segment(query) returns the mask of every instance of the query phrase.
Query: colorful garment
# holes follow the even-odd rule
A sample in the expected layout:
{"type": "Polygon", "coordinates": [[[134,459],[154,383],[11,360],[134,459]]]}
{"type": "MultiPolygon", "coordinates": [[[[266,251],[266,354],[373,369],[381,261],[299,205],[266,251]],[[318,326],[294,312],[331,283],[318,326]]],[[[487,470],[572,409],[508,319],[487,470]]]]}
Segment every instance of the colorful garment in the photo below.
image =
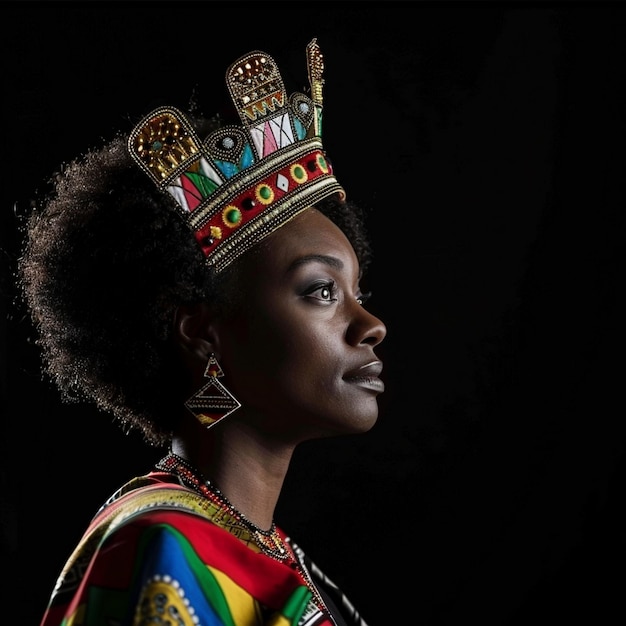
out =
{"type": "Polygon", "coordinates": [[[332,582],[327,579],[286,536],[282,530],[276,529],[290,552],[290,558],[283,563],[268,556],[244,536],[237,536],[218,523],[220,513],[207,499],[172,480],[173,476],[160,472],[154,473],[135,479],[116,492],[95,517],[59,577],[41,626],[132,626],[163,624],[183,626],[333,626],[365,624],[332,582]],[[338,606],[347,614],[341,617],[338,606]]]}

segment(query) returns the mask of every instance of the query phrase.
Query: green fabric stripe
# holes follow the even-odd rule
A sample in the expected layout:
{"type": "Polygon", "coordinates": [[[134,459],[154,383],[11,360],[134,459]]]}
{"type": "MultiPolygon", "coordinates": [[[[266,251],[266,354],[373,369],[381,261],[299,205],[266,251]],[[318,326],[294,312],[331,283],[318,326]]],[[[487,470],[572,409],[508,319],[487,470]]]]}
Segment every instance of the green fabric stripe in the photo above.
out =
{"type": "Polygon", "coordinates": [[[147,544],[151,539],[152,535],[162,529],[166,530],[175,536],[180,544],[183,552],[205,595],[209,599],[211,604],[218,614],[225,626],[236,626],[230,611],[226,597],[221,587],[212,572],[207,566],[199,557],[185,536],[176,529],[167,524],[159,524],[149,528],[142,536],[140,543],[140,549],[145,549],[147,544]]]}
{"type": "Polygon", "coordinates": [[[287,601],[282,610],[284,617],[289,620],[292,625],[297,625],[307,606],[312,594],[310,590],[306,586],[302,585],[295,589],[287,601]]]}

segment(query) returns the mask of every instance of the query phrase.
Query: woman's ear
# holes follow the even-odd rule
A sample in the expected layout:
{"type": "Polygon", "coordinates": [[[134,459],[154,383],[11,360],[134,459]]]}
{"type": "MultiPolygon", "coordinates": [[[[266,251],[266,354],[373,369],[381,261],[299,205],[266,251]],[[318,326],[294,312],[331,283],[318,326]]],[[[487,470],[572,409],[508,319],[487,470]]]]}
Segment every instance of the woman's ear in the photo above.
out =
{"type": "Polygon", "coordinates": [[[188,356],[192,355],[201,358],[204,362],[216,349],[214,331],[211,321],[212,317],[207,303],[196,303],[198,304],[178,306],[174,314],[173,338],[175,342],[188,356]]]}

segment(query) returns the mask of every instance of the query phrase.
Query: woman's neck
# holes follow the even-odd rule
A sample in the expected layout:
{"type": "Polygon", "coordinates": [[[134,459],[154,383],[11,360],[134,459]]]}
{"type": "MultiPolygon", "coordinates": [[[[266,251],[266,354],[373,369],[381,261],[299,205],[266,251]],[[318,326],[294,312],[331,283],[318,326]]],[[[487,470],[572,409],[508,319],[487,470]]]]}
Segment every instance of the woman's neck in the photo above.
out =
{"type": "Polygon", "coordinates": [[[183,433],[173,438],[171,448],[174,453],[186,460],[201,474],[200,478],[211,482],[243,516],[264,531],[271,528],[276,507],[293,452],[293,446],[277,445],[274,438],[270,442],[259,433],[233,420],[229,423],[225,421],[210,429],[200,426],[201,430],[192,425],[190,433],[183,433]]]}

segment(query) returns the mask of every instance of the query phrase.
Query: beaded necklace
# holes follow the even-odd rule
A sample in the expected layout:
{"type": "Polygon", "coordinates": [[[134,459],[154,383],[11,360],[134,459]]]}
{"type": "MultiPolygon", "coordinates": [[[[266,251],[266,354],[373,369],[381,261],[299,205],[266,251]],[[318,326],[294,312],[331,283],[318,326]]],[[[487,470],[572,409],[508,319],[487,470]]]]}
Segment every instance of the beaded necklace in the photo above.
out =
{"type": "Polygon", "coordinates": [[[251,540],[265,554],[276,560],[283,562],[296,559],[278,533],[274,521],[269,530],[263,530],[246,518],[244,514],[239,511],[217,487],[203,477],[199,471],[186,460],[171,451],[170,453],[156,464],[155,468],[177,475],[185,485],[205,497],[217,506],[220,513],[215,520],[218,524],[226,528],[232,533],[249,544],[251,540]]]}

